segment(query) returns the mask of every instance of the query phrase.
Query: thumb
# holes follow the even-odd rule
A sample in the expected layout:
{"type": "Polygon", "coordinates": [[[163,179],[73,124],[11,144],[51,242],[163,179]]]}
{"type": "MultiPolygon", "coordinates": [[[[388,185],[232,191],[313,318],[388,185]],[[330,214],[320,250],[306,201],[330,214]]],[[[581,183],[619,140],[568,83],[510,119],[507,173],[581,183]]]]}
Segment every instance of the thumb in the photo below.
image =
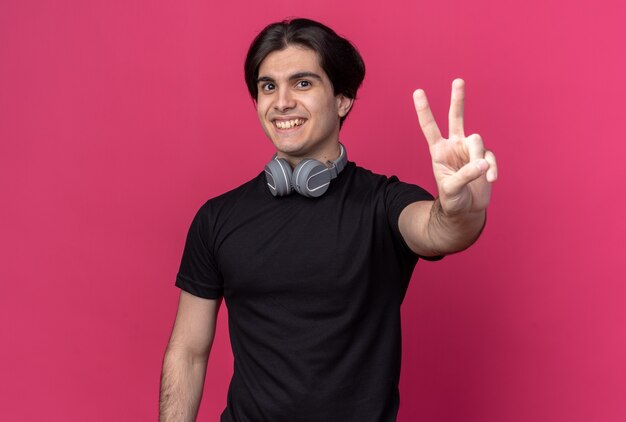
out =
{"type": "Polygon", "coordinates": [[[484,159],[479,159],[470,162],[463,166],[455,173],[448,178],[446,189],[448,195],[453,195],[459,192],[463,187],[485,174],[489,167],[488,162],[484,159]]]}

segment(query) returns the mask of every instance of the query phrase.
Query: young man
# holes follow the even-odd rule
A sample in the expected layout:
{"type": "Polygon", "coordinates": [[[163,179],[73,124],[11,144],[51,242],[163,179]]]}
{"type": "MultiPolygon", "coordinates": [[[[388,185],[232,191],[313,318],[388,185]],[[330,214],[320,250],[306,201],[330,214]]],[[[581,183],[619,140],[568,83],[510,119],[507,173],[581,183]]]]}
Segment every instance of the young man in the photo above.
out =
{"type": "Polygon", "coordinates": [[[339,129],[350,110],[366,70],[355,47],[328,28],[310,20],[298,19],[269,25],[253,40],[245,64],[245,78],[263,129],[276,148],[276,155],[261,173],[251,181],[204,204],[192,222],[176,282],[181,291],[178,311],[163,365],[159,418],[163,421],[195,421],[203,389],[207,361],[215,331],[215,321],[223,296],[229,308],[229,330],[235,363],[222,422],[294,421],[337,422],[395,421],[399,405],[400,342],[400,306],[418,257],[436,258],[469,247],[481,233],[490,196],[490,184],[498,177],[494,154],[485,149],[479,135],[464,136],[463,128],[464,81],[454,80],[449,119],[449,139],[442,138],[422,90],[415,91],[414,99],[419,121],[429,143],[439,195],[436,200],[420,187],[372,173],[347,161],[345,148],[339,143],[339,129]]]}

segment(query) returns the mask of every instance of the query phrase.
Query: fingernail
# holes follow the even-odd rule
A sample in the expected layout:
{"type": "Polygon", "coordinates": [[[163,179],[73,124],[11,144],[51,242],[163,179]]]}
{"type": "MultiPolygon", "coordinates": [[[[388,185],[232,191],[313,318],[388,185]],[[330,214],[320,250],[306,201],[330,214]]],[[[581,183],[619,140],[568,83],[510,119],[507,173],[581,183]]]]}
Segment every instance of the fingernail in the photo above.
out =
{"type": "Polygon", "coordinates": [[[482,159],[476,161],[476,167],[482,172],[484,172],[488,167],[486,160],[482,159]]]}

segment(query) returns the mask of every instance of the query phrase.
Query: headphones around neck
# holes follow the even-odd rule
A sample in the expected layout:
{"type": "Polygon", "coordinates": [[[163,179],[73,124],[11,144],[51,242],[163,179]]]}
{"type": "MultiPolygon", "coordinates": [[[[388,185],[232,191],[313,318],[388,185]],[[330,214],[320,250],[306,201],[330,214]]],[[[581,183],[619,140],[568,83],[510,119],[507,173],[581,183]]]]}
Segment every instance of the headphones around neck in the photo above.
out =
{"type": "Polygon", "coordinates": [[[340,142],[340,156],[334,161],[328,161],[326,165],[315,159],[304,159],[292,170],[290,165],[287,160],[280,158],[275,154],[272,159],[265,167],[265,172],[267,184],[273,196],[287,196],[294,190],[303,196],[311,198],[323,195],[327,190],[331,180],[337,177],[340,172],[344,169],[347,163],[347,155],[344,147],[340,142]]]}

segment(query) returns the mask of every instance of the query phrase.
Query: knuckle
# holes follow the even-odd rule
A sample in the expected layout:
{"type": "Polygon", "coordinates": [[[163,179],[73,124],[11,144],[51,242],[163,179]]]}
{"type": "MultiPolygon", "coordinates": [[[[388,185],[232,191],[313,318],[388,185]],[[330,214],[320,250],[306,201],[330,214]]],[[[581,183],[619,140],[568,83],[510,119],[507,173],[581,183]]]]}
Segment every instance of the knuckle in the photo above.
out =
{"type": "Polygon", "coordinates": [[[484,145],[481,137],[477,134],[472,134],[467,138],[469,143],[474,150],[484,150],[484,145]]]}
{"type": "Polygon", "coordinates": [[[450,196],[453,194],[454,190],[451,182],[449,180],[442,183],[440,190],[441,191],[440,194],[446,196],[450,196]]]}

